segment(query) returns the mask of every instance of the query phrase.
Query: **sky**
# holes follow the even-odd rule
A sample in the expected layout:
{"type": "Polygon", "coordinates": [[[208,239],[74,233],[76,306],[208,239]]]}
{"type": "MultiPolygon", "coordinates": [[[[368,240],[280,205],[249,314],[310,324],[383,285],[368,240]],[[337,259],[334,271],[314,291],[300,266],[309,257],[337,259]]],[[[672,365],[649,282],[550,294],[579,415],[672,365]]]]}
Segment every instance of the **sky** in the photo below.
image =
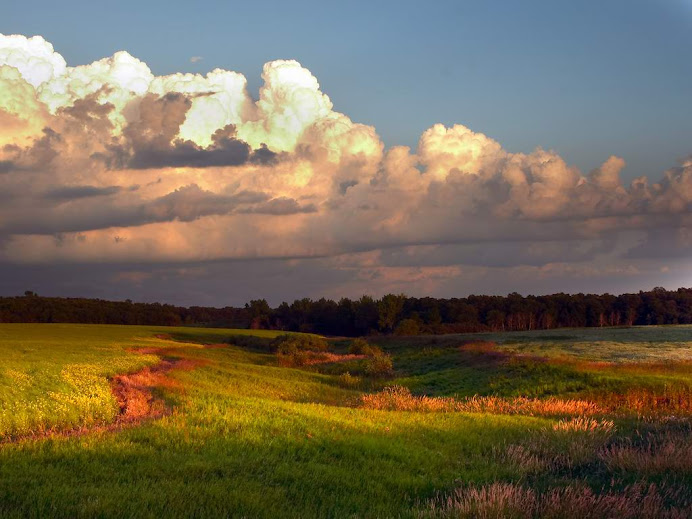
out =
{"type": "Polygon", "coordinates": [[[206,2],[202,7],[180,2],[120,2],[105,6],[87,2],[33,2],[30,9],[16,2],[2,8],[0,49],[0,294],[37,293],[212,305],[239,304],[260,296],[274,303],[301,297],[350,297],[391,292],[449,297],[478,293],[618,292],[691,285],[692,210],[692,4],[689,0],[495,1],[481,2],[262,2],[206,2]]]}

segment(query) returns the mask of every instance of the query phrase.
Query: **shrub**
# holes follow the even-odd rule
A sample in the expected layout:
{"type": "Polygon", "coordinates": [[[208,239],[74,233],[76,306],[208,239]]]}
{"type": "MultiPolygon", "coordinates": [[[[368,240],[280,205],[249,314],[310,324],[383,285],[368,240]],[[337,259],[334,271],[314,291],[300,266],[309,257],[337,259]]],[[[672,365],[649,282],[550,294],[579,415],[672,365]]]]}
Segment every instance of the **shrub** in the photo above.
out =
{"type": "Polygon", "coordinates": [[[385,377],[393,375],[393,365],[391,357],[389,355],[382,353],[374,355],[367,360],[365,364],[364,370],[367,375],[374,377],[385,377]]]}
{"type": "Polygon", "coordinates": [[[308,364],[311,357],[311,353],[307,351],[296,350],[284,352],[278,352],[277,355],[278,365],[286,367],[297,367],[304,366],[308,364]]]}
{"type": "Polygon", "coordinates": [[[350,354],[359,355],[364,355],[370,357],[374,357],[380,355],[384,355],[383,351],[377,346],[369,344],[367,341],[361,338],[357,338],[352,341],[348,351],[350,354]]]}
{"type": "Polygon", "coordinates": [[[403,336],[407,336],[418,335],[420,332],[420,327],[418,322],[413,319],[403,319],[398,325],[394,331],[395,335],[403,336]]]}
{"type": "Polygon", "coordinates": [[[291,354],[297,351],[326,351],[328,348],[328,344],[324,338],[314,335],[287,334],[276,337],[272,342],[272,347],[277,353],[284,354],[291,354]]]}
{"type": "Polygon", "coordinates": [[[365,339],[361,338],[357,338],[352,340],[348,350],[349,354],[362,355],[367,355],[367,352],[372,348],[369,344],[365,339]]]}

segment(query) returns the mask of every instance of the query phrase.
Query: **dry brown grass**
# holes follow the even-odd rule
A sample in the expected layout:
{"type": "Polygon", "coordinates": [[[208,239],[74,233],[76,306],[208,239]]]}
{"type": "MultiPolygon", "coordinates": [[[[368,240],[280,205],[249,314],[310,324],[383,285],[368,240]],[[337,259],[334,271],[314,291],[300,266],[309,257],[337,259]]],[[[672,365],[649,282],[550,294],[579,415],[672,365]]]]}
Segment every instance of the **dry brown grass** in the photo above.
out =
{"type": "Polygon", "coordinates": [[[605,409],[611,412],[622,414],[636,414],[640,416],[665,414],[670,415],[682,414],[687,415],[692,414],[692,387],[667,387],[660,391],[644,388],[637,388],[629,390],[623,394],[613,393],[598,394],[593,397],[605,409]]]}
{"type": "Polygon", "coordinates": [[[363,395],[360,403],[362,407],[381,410],[432,412],[471,412],[497,414],[511,414],[553,416],[586,416],[598,414],[604,412],[595,403],[583,400],[550,398],[544,399],[536,399],[520,397],[508,398],[490,396],[486,397],[475,396],[462,399],[443,397],[415,396],[411,394],[410,389],[400,386],[385,387],[381,392],[363,395]]]}
{"type": "Polygon", "coordinates": [[[307,366],[330,363],[336,363],[362,359],[366,358],[366,355],[346,354],[342,355],[328,352],[302,351],[298,351],[287,354],[278,354],[277,359],[280,366],[287,367],[292,367],[307,366]]]}
{"type": "Polygon", "coordinates": [[[522,474],[530,474],[546,472],[553,470],[563,464],[554,455],[548,456],[531,449],[523,445],[512,444],[503,449],[495,449],[495,458],[504,463],[509,465],[522,474]]]}
{"type": "Polygon", "coordinates": [[[486,397],[473,396],[459,401],[458,411],[489,413],[494,414],[512,414],[550,416],[561,416],[580,415],[589,416],[603,413],[603,410],[596,403],[585,400],[573,399],[561,399],[553,397],[540,399],[521,397],[507,398],[490,396],[486,397]]]}
{"type": "Polygon", "coordinates": [[[561,420],[552,425],[553,430],[563,432],[612,432],[615,428],[614,422],[610,420],[598,420],[583,416],[579,416],[568,420],[561,420]]]}
{"type": "Polygon", "coordinates": [[[448,497],[432,501],[419,516],[430,518],[517,519],[531,519],[535,518],[558,519],[569,518],[592,519],[616,518],[621,519],[685,519],[691,517],[690,504],[679,489],[664,489],[654,486],[636,485],[630,486],[621,491],[612,491],[596,494],[590,488],[574,484],[563,488],[552,489],[544,493],[539,493],[529,488],[509,483],[495,483],[486,486],[462,488],[455,491],[448,497]],[[676,502],[677,506],[666,507],[668,501],[676,502]]]}
{"type": "Polygon", "coordinates": [[[615,429],[614,422],[607,420],[597,420],[587,417],[577,417],[570,419],[564,419],[531,434],[520,444],[511,444],[505,447],[498,447],[493,450],[494,457],[501,463],[510,466],[520,474],[530,474],[552,472],[592,463],[598,461],[598,452],[606,446],[613,436],[615,429]]]}
{"type": "Polygon", "coordinates": [[[645,475],[664,474],[673,474],[681,476],[692,474],[692,439],[687,435],[677,435],[667,434],[662,437],[651,436],[644,445],[612,445],[600,450],[599,457],[611,471],[632,472],[645,475]]]}
{"type": "Polygon", "coordinates": [[[414,396],[407,388],[399,386],[386,387],[379,393],[363,395],[360,406],[367,408],[385,410],[429,412],[465,412],[499,414],[517,414],[531,416],[578,416],[585,417],[606,415],[650,417],[661,416],[687,416],[692,414],[692,391],[688,388],[666,389],[661,392],[644,389],[633,389],[623,394],[609,393],[594,395],[587,399],[550,397],[541,399],[521,397],[476,396],[459,399],[448,397],[414,396]]]}

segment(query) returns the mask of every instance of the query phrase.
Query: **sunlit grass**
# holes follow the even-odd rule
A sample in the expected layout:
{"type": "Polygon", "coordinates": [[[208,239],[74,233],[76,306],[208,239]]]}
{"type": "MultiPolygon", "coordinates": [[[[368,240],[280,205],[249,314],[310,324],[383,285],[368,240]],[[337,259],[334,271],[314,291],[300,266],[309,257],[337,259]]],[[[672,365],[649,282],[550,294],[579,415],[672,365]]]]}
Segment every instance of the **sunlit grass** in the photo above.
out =
{"type": "MultiPolygon", "coordinates": [[[[0,325],[0,349],[8,360],[2,363],[2,401],[21,409],[40,399],[49,407],[40,419],[46,429],[109,422],[115,412],[107,377],[157,362],[158,356],[133,352],[139,349],[194,360],[196,368],[167,373],[176,382],[156,389],[173,411],[157,420],[116,431],[100,430],[73,437],[28,438],[0,445],[0,517],[438,517],[464,517],[463,510],[486,510],[532,501],[526,510],[562,512],[574,507],[597,510],[637,510],[645,505],[661,515],[675,513],[691,500],[690,421],[667,408],[655,415],[613,413],[605,397],[621,387],[644,393],[689,383],[691,372],[678,364],[662,365],[650,372],[640,366],[629,369],[586,362],[551,362],[495,355],[492,350],[472,351],[445,337],[421,346],[407,339],[373,340],[392,356],[395,374],[389,379],[371,379],[363,372],[362,359],[296,368],[280,367],[275,354],[231,336],[251,336],[254,331],[60,325],[0,325]],[[77,400],[87,394],[92,407],[81,407],[77,400]]],[[[41,431],[13,421],[14,431],[41,431]]],[[[331,347],[334,354],[347,353],[347,343],[331,347]]],[[[258,332],[268,340],[277,333],[258,332]]]]}
{"type": "MultiPolygon", "coordinates": [[[[157,355],[137,353],[133,350],[145,348],[180,348],[180,343],[155,337],[159,335],[176,335],[184,339],[199,339],[215,342],[229,336],[230,330],[194,330],[170,328],[81,325],[69,325],[1,324],[0,332],[0,439],[55,430],[109,423],[116,417],[117,405],[111,393],[109,378],[117,374],[132,372],[160,361],[157,355]]],[[[271,337],[276,333],[265,332],[264,336],[271,337]]],[[[247,333],[246,329],[231,333],[247,333]]]]}

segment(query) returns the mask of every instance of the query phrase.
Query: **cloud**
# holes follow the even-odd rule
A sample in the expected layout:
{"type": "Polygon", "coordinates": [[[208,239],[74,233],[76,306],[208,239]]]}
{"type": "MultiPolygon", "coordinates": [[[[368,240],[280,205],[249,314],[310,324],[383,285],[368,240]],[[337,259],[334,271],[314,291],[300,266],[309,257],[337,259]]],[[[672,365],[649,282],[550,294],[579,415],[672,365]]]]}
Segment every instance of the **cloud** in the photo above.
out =
{"type": "Polygon", "coordinates": [[[203,60],[204,58],[201,56],[192,56],[189,61],[192,63],[197,63],[203,60]]]}
{"type": "Polygon", "coordinates": [[[235,139],[235,129],[232,124],[216,131],[212,136],[212,142],[208,147],[203,147],[190,140],[176,138],[192,104],[191,98],[179,93],[168,93],[161,97],[149,94],[142,99],[139,105],[139,119],[128,124],[123,131],[123,135],[132,152],[121,149],[116,152],[117,156],[128,155],[124,167],[132,169],[145,169],[175,167],[235,166],[243,164],[250,159],[250,148],[245,142],[235,139]]]}
{"type": "Polygon", "coordinates": [[[12,161],[6,160],[2,161],[0,161],[0,174],[5,173],[7,173],[15,169],[15,165],[12,161]]]}
{"type": "Polygon", "coordinates": [[[248,208],[240,212],[271,215],[288,215],[302,213],[312,213],[317,212],[317,207],[313,204],[302,205],[297,201],[293,199],[284,197],[279,197],[257,205],[248,208]]]}
{"type": "Polygon", "coordinates": [[[34,87],[38,87],[47,82],[65,74],[67,69],[65,60],[61,55],[55,52],[52,45],[40,36],[36,36],[29,38],[19,35],[0,35],[0,63],[16,69],[26,81],[34,87]]]}
{"type": "Polygon", "coordinates": [[[61,186],[47,191],[44,196],[49,200],[64,201],[86,198],[110,196],[118,193],[123,189],[119,186],[108,186],[104,187],[90,186],[61,186]]]}
{"type": "Polygon", "coordinates": [[[512,153],[492,138],[460,124],[449,127],[438,123],[423,132],[415,150],[401,145],[385,148],[374,127],[357,123],[337,111],[313,74],[293,59],[265,63],[256,101],[249,93],[244,75],[218,68],[205,75],[181,73],[156,77],[145,63],[123,51],[83,66],[70,67],[44,38],[0,35],[0,262],[16,264],[101,261],[174,263],[281,258],[335,258],[375,251],[377,264],[366,267],[382,283],[394,273],[413,280],[423,276],[440,280],[466,266],[477,268],[532,268],[535,276],[544,265],[593,265],[602,260],[608,268],[625,259],[644,261],[669,254],[688,255],[692,212],[692,159],[685,159],[667,171],[624,184],[620,176],[627,163],[613,155],[592,171],[584,174],[554,151],[539,148],[529,153],[512,153]]]}

